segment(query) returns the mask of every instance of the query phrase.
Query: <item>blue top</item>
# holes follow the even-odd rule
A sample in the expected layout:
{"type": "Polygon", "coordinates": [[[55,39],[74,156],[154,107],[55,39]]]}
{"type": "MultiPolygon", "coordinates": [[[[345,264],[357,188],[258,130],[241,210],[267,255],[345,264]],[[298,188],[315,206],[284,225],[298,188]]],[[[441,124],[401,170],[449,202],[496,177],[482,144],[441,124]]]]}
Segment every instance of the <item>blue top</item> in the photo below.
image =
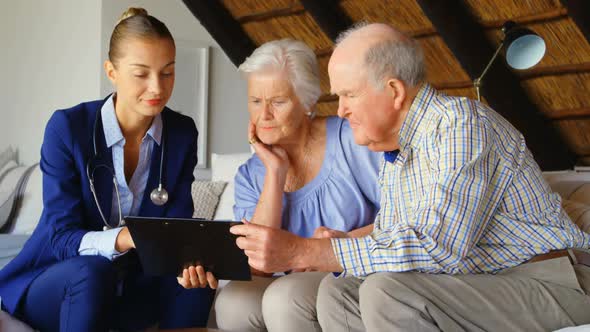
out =
{"type": "MultiPolygon", "coordinates": [[[[383,153],[376,153],[354,143],[353,135],[348,121],[335,117],[329,117],[326,122],[326,146],[324,160],[318,175],[298,191],[283,194],[282,228],[303,237],[310,237],[318,226],[323,226],[342,231],[349,231],[373,223],[379,209],[380,193],[378,183],[378,172],[383,153]]],[[[266,169],[260,159],[255,155],[240,167],[235,178],[235,198],[234,213],[236,220],[252,218],[263,187],[266,169]]]]}
{"type": "MultiPolygon", "coordinates": [[[[12,314],[16,309],[21,299],[34,278],[56,263],[79,255],[80,244],[84,235],[91,231],[100,231],[104,226],[89,187],[89,182],[86,172],[86,164],[94,154],[92,144],[92,138],[96,115],[106,100],[99,100],[80,104],[69,109],[56,111],[47,123],[42,146],[40,166],[43,173],[43,211],[37,227],[19,254],[0,271],[0,295],[3,307],[12,314]]],[[[197,131],[193,119],[165,108],[161,114],[164,125],[163,138],[166,147],[165,152],[163,174],[163,185],[170,194],[168,202],[162,206],[155,206],[149,198],[150,190],[145,190],[138,213],[138,216],[191,218],[193,210],[191,191],[194,168],[197,162],[197,131]]],[[[104,170],[97,170],[94,175],[97,196],[106,216],[111,216],[111,208],[113,190],[112,173],[104,170]]],[[[97,124],[97,162],[113,168],[112,151],[106,145],[102,122],[97,124]]],[[[159,180],[160,158],[151,158],[149,175],[146,188],[156,188],[159,180]]],[[[152,153],[159,156],[162,147],[154,145],[152,153]]]]}
{"type": "MultiPolygon", "coordinates": [[[[162,124],[161,113],[155,116],[140,145],[138,164],[128,184],[124,172],[124,148],[126,142],[117,119],[112,94],[101,107],[101,116],[106,146],[112,150],[113,170],[118,185],[121,208],[121,216],[119,214],[119,204],[116,190],[113,185],[112,201],[110,218],[106,220],[111,227],[118,226],[120,217],[138,215],[149,174],[149,168],[154,144],[160,145],[162,130],[162,124]]],[[[119,254],[115,249],[116,239],[122,228],[120,227],[105,231],[91,232],[86,233],[82,239],[79,250],[80,255],[101,255],[111,260],[119,254]]]]}

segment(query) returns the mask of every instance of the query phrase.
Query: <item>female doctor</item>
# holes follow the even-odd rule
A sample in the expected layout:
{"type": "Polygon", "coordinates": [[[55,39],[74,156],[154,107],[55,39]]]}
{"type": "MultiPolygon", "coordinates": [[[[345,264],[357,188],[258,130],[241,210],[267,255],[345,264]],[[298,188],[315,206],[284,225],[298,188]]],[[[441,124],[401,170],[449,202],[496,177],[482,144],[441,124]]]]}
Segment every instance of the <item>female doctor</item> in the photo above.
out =
{"type": "Polygon", "coordinates": [[[18,256],[0,272],[0,295],[4,309],[40,331],[104,331],[112,328],[120,330],[138,330],[157,324],[162,328],[205,326],[217,281],[200,267],[185,270],[182,278],[166,277],[149,277],[139,272],[129,273],[122,279],[113,264],[135,246],[129,233],[121,218],[127,215],[158,217],[192,217],[191,184],[196,163],[197,131],[192,120],[165,107],[172,93],[175,75],[175,42],[166,26],[143,9],[129,8],[114,29],[110,42],[109,59],[104,65],[106,74],[117,90],[104,100],[83,103],[68,109],[56,111],[48,122],[41,151],[40,166],[43,172],[43,212],[37,228],[18,256]],[[179,283],[188,282],[203,288],[186,290],[179,283]]]}

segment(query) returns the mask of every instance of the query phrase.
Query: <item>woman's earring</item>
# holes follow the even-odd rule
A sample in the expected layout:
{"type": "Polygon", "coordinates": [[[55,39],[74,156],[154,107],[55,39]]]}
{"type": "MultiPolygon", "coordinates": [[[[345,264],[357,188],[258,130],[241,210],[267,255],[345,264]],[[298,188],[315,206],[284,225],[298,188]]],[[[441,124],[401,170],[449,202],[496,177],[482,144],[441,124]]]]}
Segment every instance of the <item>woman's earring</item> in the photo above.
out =
{"type": "Polygon", "coordinates": [[[310,119],[313,119],[315,116],[315,112],[313,111],[309,111],[305,113],[310,119]]]}

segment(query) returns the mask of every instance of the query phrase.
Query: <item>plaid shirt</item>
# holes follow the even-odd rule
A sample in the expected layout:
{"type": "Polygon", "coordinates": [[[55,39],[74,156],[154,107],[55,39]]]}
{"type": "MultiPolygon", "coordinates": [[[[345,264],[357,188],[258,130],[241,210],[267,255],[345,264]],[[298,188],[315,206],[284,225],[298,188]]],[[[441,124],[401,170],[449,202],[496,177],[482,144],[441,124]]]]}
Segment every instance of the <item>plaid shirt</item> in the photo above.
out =
{"type": "Polygon", "coordinates": [[[476,101],[440,94],[426,83],[416,97],[399,133],[400,153],[394,162],[383,162],[379,177],[381,189],[381,209],[376,219],[373,233],[366,237],[353,239],[347,238],[331,239],[337,259],[345,271],[339,276],[353,275],[360,277],[377,272],[417,271],[431,273],[465,274],[470,273],[492,273],[521,264],[535,255],[566,248],[587,248],[590,244],[590,235],[582,232],[569,218],[562,208],[559,195],[552,193],[532,155],[526,146],[524,137],[506,120],[491,109],[476,101]]]}

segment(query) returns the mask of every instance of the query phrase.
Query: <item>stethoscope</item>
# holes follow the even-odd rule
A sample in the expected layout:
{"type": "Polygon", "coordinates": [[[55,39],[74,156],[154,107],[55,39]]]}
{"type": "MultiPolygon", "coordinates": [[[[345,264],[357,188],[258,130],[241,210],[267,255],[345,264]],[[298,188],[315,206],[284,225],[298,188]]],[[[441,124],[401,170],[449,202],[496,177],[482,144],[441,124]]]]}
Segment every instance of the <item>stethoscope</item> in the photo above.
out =
{"type": "MultiPolygon", "coordinates": [[[[101,109],[98,109],[93,130],[93,146],[94,156],[88,162],[86,166],[86,171],[90,186],[90,189],[100,215],[104,224],[103,230],[107,230],[113,228],[108,222],[105,216],[98,200],[94,184],[94,172],[99,168],[105,168],[111,173],[113,180],[114,187],[116,192],[118,208],[119,220],[117,227],[123,226],[124,222],[122,216],[122,211],[119,190],[114,170],[109,166],[105,164],[91,165],[98,157],[96,139],[97,129],[100,118],[101,109]]],[[[165,147],[165,138],[163,133],[162,138],[160,161],[159,178],[158,187],[152,190],[149,197],[154,205],[161,206],[167,203],[168,199],[168,192],[164,189],[162,184],[164,155],[165,147]]]]}

